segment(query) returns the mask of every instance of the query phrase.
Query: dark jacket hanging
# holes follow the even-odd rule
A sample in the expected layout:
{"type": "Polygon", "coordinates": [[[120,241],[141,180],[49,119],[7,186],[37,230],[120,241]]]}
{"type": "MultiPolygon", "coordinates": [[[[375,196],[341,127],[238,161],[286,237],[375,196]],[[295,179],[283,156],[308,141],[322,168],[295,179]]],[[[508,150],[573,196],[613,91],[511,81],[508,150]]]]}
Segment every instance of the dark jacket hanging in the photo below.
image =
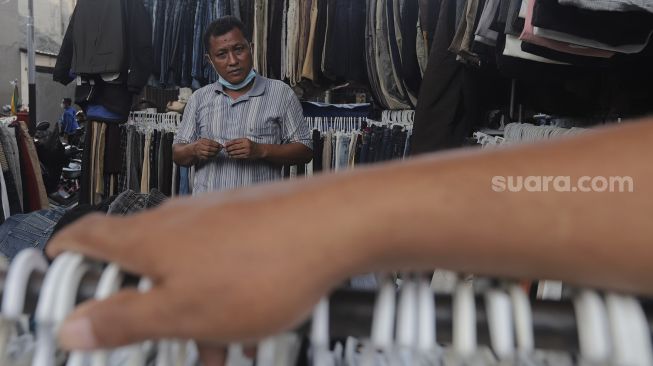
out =
{"type": "Polygon", "coordinates": [[[65,34],[53,74],[53,79],[65,85],[71,82],[77,74],[81,76],[111,73],[121,73],[130,92],[138,93],[147,82],[153,68],[152,29],[150,18],[141,0],[79,0],[76,6],[65,34]]]}

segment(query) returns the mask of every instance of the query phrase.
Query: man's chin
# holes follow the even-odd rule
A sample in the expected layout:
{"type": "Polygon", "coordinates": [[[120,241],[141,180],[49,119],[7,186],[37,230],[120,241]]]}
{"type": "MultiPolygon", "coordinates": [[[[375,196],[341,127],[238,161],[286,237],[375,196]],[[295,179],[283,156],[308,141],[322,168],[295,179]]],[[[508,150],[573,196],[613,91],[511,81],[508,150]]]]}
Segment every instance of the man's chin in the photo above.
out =
{"type": "Polygon", "coordinates": [[[226,79],[228,82],[234,85],[237,85],[243,82],[246,78],[244,77],[236,79],[226,79]]]}

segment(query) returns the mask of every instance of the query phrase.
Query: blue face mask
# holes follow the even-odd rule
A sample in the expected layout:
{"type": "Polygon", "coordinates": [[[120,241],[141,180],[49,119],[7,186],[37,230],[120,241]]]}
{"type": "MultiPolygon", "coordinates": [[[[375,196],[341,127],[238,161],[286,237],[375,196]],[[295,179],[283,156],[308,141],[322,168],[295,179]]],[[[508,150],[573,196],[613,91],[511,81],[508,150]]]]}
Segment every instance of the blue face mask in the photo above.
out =
{"type": "Polygon", "coordinates": [[[228,81],[218,74],[219,78],[218,82],[226,88],[232,90],[238,90],[242,89],[248,85],[255,77],[256,73],[253,68],[248,75],[241,83],[237,84],[233,84],[228,81]]]}

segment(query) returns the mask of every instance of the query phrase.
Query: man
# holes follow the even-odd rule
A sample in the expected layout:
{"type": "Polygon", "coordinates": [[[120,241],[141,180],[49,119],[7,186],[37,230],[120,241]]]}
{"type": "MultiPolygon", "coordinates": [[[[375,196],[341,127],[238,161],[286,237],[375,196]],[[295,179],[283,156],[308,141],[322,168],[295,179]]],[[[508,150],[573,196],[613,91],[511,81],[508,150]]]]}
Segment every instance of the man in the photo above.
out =
{"type": "Polygon", "coordinates": [[[196,166],[193,195],[205,192],[231,189],[274,180],[281,179],[281,165],[307,164],[312,158],[312,147],[308,128],[305,124],[300,103],[289,86],[280,81],[268,79],[257,74],[253,68],[251,45],[244,35],[244,26],[236,17],[223,17],[209,25],[204,36],[207,58],[219,76],[219,81],[198,90],[191,96],[184,112],[183,120],[176,134],[173,149],[173,160],[180,166],[196,166]]]}
{"type": "Polygon", "coordinates": [[[72,102],[70,98],[63,98],[61,106],[64,111],[61,117],[59,122],[61,126],[61,134],[68,140],[68,136],[74,135],[79,127],[76,117],[76,110],[71,106],[72,102]]]}

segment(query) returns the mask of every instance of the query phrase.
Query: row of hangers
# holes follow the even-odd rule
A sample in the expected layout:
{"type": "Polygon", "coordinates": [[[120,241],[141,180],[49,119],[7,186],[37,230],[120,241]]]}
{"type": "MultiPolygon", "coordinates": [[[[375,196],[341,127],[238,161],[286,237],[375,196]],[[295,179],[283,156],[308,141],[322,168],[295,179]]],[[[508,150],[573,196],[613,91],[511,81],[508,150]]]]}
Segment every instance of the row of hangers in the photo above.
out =
{"type": "Polygon", "coordinates": [[[392,124],[411,125],[414,123],[415,111],[413,110],[383,110],[381,116],[381,122],[388,124],[392,124]]]}
{"type": "Polygon", "coordinates": [[[154,130],[163,130],[167,132],[176,132],[178,126],[181,121],[181,114],[175,112],[167,113],[154,113],[146,111],[136,111],[129,114],[128,124],[136,126],[139,131],[146,132],[151,132],[154,130]]]}
{"type": "Polygon", "coordinates": [[[310,129],[325,132],[330,130],[346,132],[350,132],[360,130],[363,123],[368,120],[364,117],[305,117],[305,120],[310,129]]]}
{"type": "MultiPolygon", "coordinates": [[[[347,365],[351,366],[396,365],[440,365],[445,360],[455,359],[457,364],[488,364],[482,354],[488,350],[479,346],[479,323],[486,322],[489,335],[489,345],[496,364],[531,364],[537,352],[534,329],[536,324],[529,299],[521,287],[515,284],[495,285],[483,290],[484,321],[478,317],[478,296],[471,281],[459,281],[454,290],[451,309],[452,337],[451,346],[445,347],[438,342],[437,323],[444,315],[436,313],[436,300],[427,278],[407,275],[397,293],[396,284],[388,279],[384,280],[376,296],[369,339],[360,341],[350,337],[344,346],[331,347],[332,337],[329,299],[322,299],[313,312],[310,333],[312,365],[318,366],[347,365]]],[[[23,317],[30,279],[34,273],[45,274],[35,310],[36,344],[31,366],[54,366],[57,352],[55,336],[60,325],[75,306],[83,278],[100,267],[86,261],[80,254],[63,253],[49,266],[42,253],[34,248],[19,252],[6,273],[2,299],[2,318],[8,321],[18,321],[23,317]]],[[[653,365],[650,330],[646,315],[637,299],[614,293],[600,295],[596,291],[584,289],[573,295],[573,306],[581,361],[592,364],[637,365],[653,365]]],[[[119,355],[123,365],[144,366],[148,354],[155,352],[156,366],[179,366],[181,360],[196,352],[192,342],[177,340],[158,340],[116,349],[91,352],[71,352],[65,366],[105,366],[119,355]]],[[[276,365],[273,361],[289,351],[287,334],[268,338],[259,343],[256,366],[276,365]]],[[[103,269],[92,298],[104,300],[119,290],[123,281],[123,275],[118,265],[110,264],[103,269]]],[[[251,360],[245,359],[240,345],[234,344],[229,349],[230,366],[252,366],[251,360]]],[[[153,284],[144,277],[138,284],[138,291],[147,292],[153,284]]],[[[348,318],[341,321],[353,322],[354,312],[348,312],[348,318]]]]}
{"type": "Polygon", "coordinates": [[[483,147],[493,146],[505,144],[528,142],[534,142],[564,136],[580,134],[587,130],[583,128],[565,128],[548,125],[541,126],[525,123],[511,123],[504,126],[502,136],[484,131],[477,131],[473,133],[473,138],[483,147]]]}

